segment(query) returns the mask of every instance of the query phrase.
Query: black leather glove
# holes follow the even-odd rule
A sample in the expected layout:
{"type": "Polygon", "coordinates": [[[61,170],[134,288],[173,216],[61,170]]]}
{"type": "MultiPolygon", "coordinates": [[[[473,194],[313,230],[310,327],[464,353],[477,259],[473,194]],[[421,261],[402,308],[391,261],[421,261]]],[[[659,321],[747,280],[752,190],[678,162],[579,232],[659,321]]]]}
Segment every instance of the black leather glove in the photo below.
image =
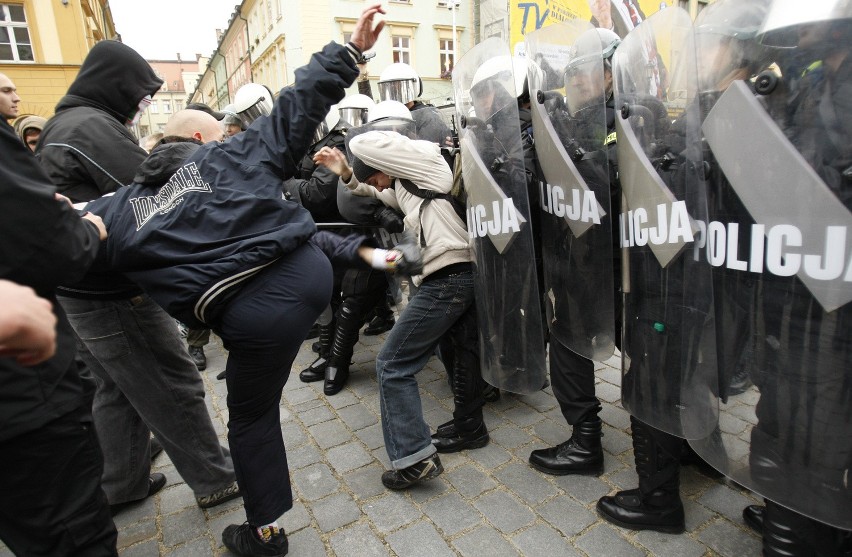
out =
{"type": "Polygon", "coordinates": [[[376,209],[373,216],[377,223],[391,233],[403,232],[404,224],[401,214],[391,208],[386,206],[383,206],[376,209]]]}

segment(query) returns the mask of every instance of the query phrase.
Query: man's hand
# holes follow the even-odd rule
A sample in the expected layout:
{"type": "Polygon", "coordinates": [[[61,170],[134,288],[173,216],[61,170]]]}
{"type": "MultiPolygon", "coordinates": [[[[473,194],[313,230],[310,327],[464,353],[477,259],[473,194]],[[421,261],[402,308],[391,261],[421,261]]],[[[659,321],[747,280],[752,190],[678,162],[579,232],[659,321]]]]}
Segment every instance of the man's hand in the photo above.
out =
{"type": "Polygon", "coordinates": [[[98,216],[88,212],[81,216],[82,218],[91,222],[95,225],[98,231],[99,235],[99,239],[102,241],[107,238],[107,232],[104,224],[102,219],[98,216]]]}
{"type": "Polygon", "coordinates": [[[325,146],[316,153],[313,158],[314,163],[325,166],[330,170],[348,182],[352,175],[352,170],[344,154],[339,149],[331,147],[325,146]]]}
{"type": "Polygon", "coordinates": [[[0,357],[14,357],[21,366],[33,366],[52,357],[56,349],[56,319],[50,302],[37,296],[32,289],[6,280],[0,280],[0,357]]]}
{"type": "Polygon", "coordinates": [[[378,14],[385,14],[386,12],[381,6],[381,4],[377,3],[366,8],[362,13],[352,32],[350,40],[353,45],[359,49],[362,53],[370,49],[375,43],[380,33],[384,27],[385,22],[381,21],[373,27],[374,17],[378,14]]]}

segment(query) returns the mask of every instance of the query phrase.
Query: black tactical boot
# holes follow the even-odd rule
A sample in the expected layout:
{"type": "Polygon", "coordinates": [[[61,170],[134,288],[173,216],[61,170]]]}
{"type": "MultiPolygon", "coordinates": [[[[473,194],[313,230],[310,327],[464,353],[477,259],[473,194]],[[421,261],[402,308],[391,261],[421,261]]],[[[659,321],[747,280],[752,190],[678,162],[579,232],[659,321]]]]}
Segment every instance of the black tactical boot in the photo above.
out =
{"type": "Polygon", "coordinates": [[[488,444],[490,438],[485,424],[481,417],[464,418],[460,420],[453,420],[450,426],[433,434],[433,444],[439,453],[451,453],[469,449],[481,448],[488,444]]]}
{"type": "Polygon", "coordinates": [[[319,338],[316,344],[319,343],[318,358],[308,367],[299,373],[299,377],[301,381],[307,383],[324,380],[329,358],[335,329],[334,320],[331,323],[319,326],[319,338]]]}
{"type": "Polygon", "coordinates": [[[654,429],[631,417],[636,468],[639,476],[639,488],[619,492],[612,496],[604,496],[597,503],[598,514],[606,520],[618,526],[636,530],[652,530],[667,533],[682,533],[685,529],[684,509],[679,494],[679,476],[680,464],[678,459],[682,440],[654,429]]]}
{"type": "Polygon", "coordinates": [[[758,534],[763,534],[763,529],[764,517],[766,508],[761,505],[749,505],[743,509],[742,515],[745,524],[758,534]]]}
{"type": "Polygon", "coordinates": [[[807,517],[766,499],[763,526],[763,557],[844,557],[852,554],[852,532],[841,530],[807,517]]]}
{"type": "Polygon", "coordinates": [[[571,474],[600,476],[603,472],[603,452],[601,444],[602,428],[602,421],[595,415],[594,418],[583,421],[574,426],[571,438],[564,442],[554,447],[536,450],[530,454],[529,461],[532,467],[544,473],[555,475],[567,475],[571,474]]]}
{"type": "Polygon", "coordinates": [[[344,300],[337,315],[337,328],[330,353],[328,365],[325,370],[324,394],[331,397],[341,391],[347,382],[349,375],[349,368],[355,345],[358,341],[361,319],[353,307],[344,300]]]}

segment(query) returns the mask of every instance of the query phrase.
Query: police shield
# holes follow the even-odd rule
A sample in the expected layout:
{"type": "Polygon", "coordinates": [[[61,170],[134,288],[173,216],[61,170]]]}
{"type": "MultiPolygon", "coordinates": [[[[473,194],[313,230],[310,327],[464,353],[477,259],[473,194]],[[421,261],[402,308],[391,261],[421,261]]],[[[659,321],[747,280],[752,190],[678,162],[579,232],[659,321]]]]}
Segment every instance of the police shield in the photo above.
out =
{"type": "MultiPolygon", "coordinates": [[[[703,458],[740,484],[785,507],[838,528],[852,530],[852,370],[852,337],[849,326],[852,321],[852,119],[848,104],[852,87],[852,3],[823,1],[818,7],[776,0],[756,33],[737,32],[737,40],[724,40],[728,51],[753,64],[742,78],[707,95],[703,132],[712,153],[711,198],[708,240],[715,237],[715,247],[706,249],[715,277],[719,354],[727,353],[732,372],[723,383],[719,433],[689,442],[703,458]],[[724,334],[727,327],[735,328],[736,334],[724,334]],[[746,80],[757,73],[753,87],[746,80]],[[774,62],[773,70],[760,72],[774,62]]],[[[710,37],[697,36],[700,58],[719,51],[710,37]]],[[[699,17],[696,32],[709,25],[699,17]]]]}
{"type": "Polygon", "coordinates": [[[516,75],[507,44],[493,37],[469,50],[453,70],[453,81],[458,121],[462,123],[459,138],[462,157],[462,170],[468,203],[467,218],[476,267],[475,282],[483,379],[498,388],[517,393],[531,393],[542,389],[546,380],[544,330],[536,269],[520,128],[515,80],[523,82],[525,67],[516,75]]]}
{"type": "Polygon", "coordinates": [[[589,23],[578,20],[549,26],[526,35],[526,52],[531,61],[528,72],[532,122],[539,165],[538,197],[540,218],[545,298],[548,304],[548,320],[551,336],[570,349],[589,359],[603,361],[613,355],[615,343],[615,327],[612,224],[608,162],[605,146],[608,137],[603,54],[598,33],[589,23]],[[542,67],[559,75],[559,79],[547,79],[542,67]]]}
{"type": "Polygon", "coordinates": [[[699,143],[699,112],[695,97],[695,58],[691,38],[692,21],[683,9],[670,7],[652,16],[628,34],[614,55],[613,70],[615,81],[617,143],[620,181],[623,195],[619,226],[619,242],[622,249],[622,288],[624,292],[622,362],[622,403],[634,417],[656,428],[687,439],[707,437],[717,424],[718,398],[709,394],[718,391],[711,269],[705,258],[699,257],[704,238],[699,222],[706,222],[707,208],[699,143]]]}

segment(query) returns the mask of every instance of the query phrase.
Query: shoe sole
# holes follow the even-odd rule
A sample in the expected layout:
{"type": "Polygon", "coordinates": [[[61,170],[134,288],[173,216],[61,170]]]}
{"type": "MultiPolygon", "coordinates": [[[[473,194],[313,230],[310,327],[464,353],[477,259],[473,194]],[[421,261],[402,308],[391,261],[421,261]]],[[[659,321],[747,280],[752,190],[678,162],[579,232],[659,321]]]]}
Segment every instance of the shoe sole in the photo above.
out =
{"type": "Polygon", "coordinates": [[[599,468],[591,469],[568,470],[547,468],[547,467],[531,462],[528,464],[533,468],[541,472],[549,475],[560,476],[572,475],[600,477],[604,471],[603,465],[599,468]]]}
{"type": "Polygon", "coordinates": [[[614,525],[631,530],[650,530],[670,534],[681,534],[685,532],[685,526],[666,526],[646,524],[627,523],[616,519],[605,513],[598,507],[596,510],[599,517],[614,525]]]}
{"type": "Polygon", "coordinates": [[[448,448],[443,448],[436,446],[437,453],[448,454],[459,452],[466,450],[481,448],[487,445],[490,441],[490,436],[487,434],[481,437],[457,446],[448,448]]]}

